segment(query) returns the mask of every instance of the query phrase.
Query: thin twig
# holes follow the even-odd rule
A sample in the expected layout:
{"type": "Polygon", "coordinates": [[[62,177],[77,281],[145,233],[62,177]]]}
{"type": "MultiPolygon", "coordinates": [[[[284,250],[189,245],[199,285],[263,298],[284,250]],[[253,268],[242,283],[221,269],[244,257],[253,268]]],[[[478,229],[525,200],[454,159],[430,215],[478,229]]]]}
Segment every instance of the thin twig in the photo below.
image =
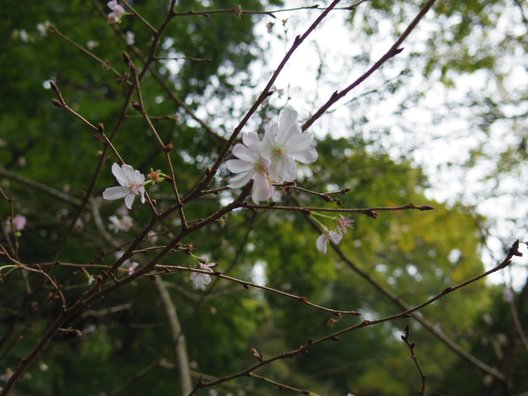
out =
{"type": "Polygon", "coordinates": [[[358,311],[352,310],[342,310],[325,307],[311,302],[304,296],[300,296],[277,289],[226,275],[218,271],[212,272],[205,270],[182,266],[160,265],[156,265],[155,269],[163,269],[160,271],[155,271],[148,274],[149,275],[160,275],[183,271],[193,272],[205,274],[230,281],[242,285],[245,289],[256,288],[289,298],[303,303],[313,308],[335,315],[348,315],[357,316],[361,315],[358,311]]]}
{"type": "Polygon", "coordinates": [[[423,370],[414,352],[415,343],[410,341],[410,332],[408,324],[405,329],[405,334],[400,336],[401,338],[407,346],[410,352],[411,358],[413,362],[417,369],[421,379],[421,387],[419,392],[419,396],[425,396],[425,392],[426,378],[424,374],[423,370]]]}
{"type": "Polygon", "coordinates": [[[346,213],[357,213],[364,214],[372,218],[377,218],[378,216],[377,211],[390,211],[413,210],[426,211],[431,210],[434,208],[428,205],[416,206],[411,203],[403,206],[385,207],[359,208],[336,208],[314,207],[292,206],[285,206],[272,204],[266,205],[260,205],[244,203],[243,208],[256,210],[257,209],[289,211],[295,211],[307,214],[314,212],[323,212],[346,213]]]}
{"type": "Polygon", "coordinates": [[[271,379],[254,373],[250,371],[247,375],[252,378],[254,378],[267,383],[275,386],[281,391],[287,390],[296,393],[313,396],[320,396],[316,393],[307,390],[294,387],[271,379]]]}
{"type": "MultiPolygon", "coordinates": [[[[357,324],[332,333],[315,340],[310,340],[296,349],[281,353],[266,359],[261,357],[258,363],[246,369],[233,374],[222,377],[215,381],[209,382],[203,382],[195,387],[195,390],[216,385],[239,377],[246,376],[251,372],[275,361],[294,357],[301,354],[318,345],[329,340],[338,341],[340,336],[355,330],[407,317],[413,313],[457,290],[486,277],[487,276],[508,266],[514,256],[520,256],[521,254],[518,249],[519,242],[517,240],[510,248],[506,257],[497,266],[482,274],[474,277],[455,286],[445,289],[425,302],[402,312],[372,321],[364,320],[357,324]]],[[[496,370],[488,367],[489,371],[485,370],[487,373],[500,380],[505,381],[504,375],[496,370]]]]}

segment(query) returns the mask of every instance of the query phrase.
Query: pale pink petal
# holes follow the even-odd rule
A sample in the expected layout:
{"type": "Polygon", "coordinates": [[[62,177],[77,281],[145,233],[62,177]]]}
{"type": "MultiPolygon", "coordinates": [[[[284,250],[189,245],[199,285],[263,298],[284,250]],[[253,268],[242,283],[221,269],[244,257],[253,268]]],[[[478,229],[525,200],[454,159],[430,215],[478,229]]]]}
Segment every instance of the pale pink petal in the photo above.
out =
{"type": "Polygon", "coordinates": [[[117,14],[118,14],[119,17],[127,13],[123,6],[119,5],[118,5],[114,8],[113,12],[117,14]]]}
{"type": "Polygon", "coordinates": [[[279,182],[283,181],[281,176],[282,162],[283,157],[279,158],[274,158],[271,162],[268,169],[269,175],[275,180],[279,182]]]}
{"type": "Polygon", "coordinates": [[[233,148],[232,153],[238,158],[246,161],[253,162],[255,161],[255,157],[251,151],[245,146],[241,144],[236,144],[233,148]]]}
{"type": "Polygon", "coordinates": [[[113,174],[120,185],[124,186],[128,184],[128,179],[124,170],[119,164],[115,163],[114,162],[111,169],[113,174]]]}
{"type": "Polygon", "coordinates": [[[261,201],[265,201],[270,199],[273,195],[273,187],[266,175],[260,172],[256,172],[254,176],[254,182],[252,188],[251,196],[254,202],[258,204],[261,201]]]}
{"type": "Polygon", "coordinates": [[[297,151],[305,149],[313,145],[313,138],[310,133],[304,132],[306,133],[297,133],[289,137],[285,144],[287,145],[290,150],[288,151],[297,151]]]}
{"type": "Polygon", "coordinates": [[[296,165],[294,160],[289,156],[285,156],[282,162],[281,181],[291,182],[291,181],[295,180],[296,176],[296,165]]]}
{"type": "Polygon", "coordinates": [[[133,193],[129,193],[131,194],[126,195],[125,200],[125,205],[128,209],[132,209],[132,205],[135,199],[135,194],[133,193]]]}
{"type": "Polygon", "coordinates": [[[317,238],[316,242],[316,246],[319,251],[324,254],[326,254],[327,250],[328,238],[327,234],[323,233],[317,238]]]}
{"type": "Polygon", "coordinates": [[[291,153],[291,157],[296,160],[297,160],[302,163],[309,164],[307,163],[312,163],[317,160],[318,156],[318,154],[315,148],[313,147],[308,148],[308,149],[301,151],[291,153]]]}
{"type": "Polygon", "coordinates": [[[249,133],[244,133],[242,137],[243,141],[244,144],[248,147],[261,143],[260,142],[258,135],[254,132],[247,132],[249,133]]]}
{"type": "Polygon", "coordinates": [[[247,161],[239,160],[233,159],[235,160],[230,160],[226,161],[226,165],[229,170],[234,173],[237,173],[246,172],[254,168],[254,164],[252,163],[247,161]]]}
{"type": "Polygon", "coordinates": [[[112,187],[108,188],[103,191],[103,198],[107,200],[115,200],[123,198],[128,195],[129,192],[127,188],[120,186],[115,186],[117,187],[112,187]]]}
{"type": "Polygon", "coordinates": [[[146,200],[145,195],[145,189],[144,187],[140,187],[139,191],[140,195],[140,199],[141,203],[145,203],[146,200]]]}
{"type": "Polygon", "coordinates": [[[286,129],[280,129],[278,141],[282,144],[287,144],[288,141],[297,136],[302,135],[302,131],[299,125],[297,124],[292,124],[286,129]]]}
{"type": "Polygon", "coordinates": [[[296,125],[297,112],[290,107],[286,106],[281,112],[279,116],[279,135],[283,136],[284,134],[289,132],[289,130],[292,125],[296,125]]]}
{"type": "Polygon", "coordinates": [[[328,234],[330,240],[335,244],[337,244],[342,240],[343,236],[343,235],[340,234],[333,231],[329,231],[328,234]]]}
{"type": "Polygon", "coordinates": [[[111,10],[114,10],[118,5],[117,0],[112,0],[108,2],[107,5],[111,10]]]}
{"type": "Polygon", "coordinates": [[[253,172],[245,172],[237,175],[231,178],[228,186],[231,188],[238,188],[242,187],[248,183],[251,179],[253,175],[253,172]]]}

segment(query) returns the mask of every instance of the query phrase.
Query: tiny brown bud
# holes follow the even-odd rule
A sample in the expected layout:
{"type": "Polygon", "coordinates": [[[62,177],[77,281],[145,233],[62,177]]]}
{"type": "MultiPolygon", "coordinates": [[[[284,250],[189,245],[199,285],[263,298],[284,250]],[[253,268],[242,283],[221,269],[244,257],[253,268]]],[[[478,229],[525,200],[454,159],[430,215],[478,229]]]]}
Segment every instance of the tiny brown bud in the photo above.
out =
{"type": "Polygon", "coordinates": [[[64,107],[62,103],[58,99],[54,98],[52,98],[51,101],[51,103],[55,106],[59,108],[63,108],[64,107]]]}
{"type": "Polygon", "coordinates": [[[103,122],[99,122],[97,126],[99,132],[102,133],[103,133],[105,129],[104,126],[103,122]]]}
{"type": "Polygon", "coordinates": [[[60,94],[60,92],[57,85],[56,84],[53,80],[49,80],[49,83],[53,91],[58,95],[60,94]]]}
{"type": "Polygon", "coordinates": [[[136,101],[132,101],[131,104],[132,107],[137,110],[140,111],[142,110],[142,107],[140,103],[136,101]]]}
{"type": "Polygon", "coordinates": [[[237,19],[240,19],[242,14],[242,7],[240,4],[236,6],[234,10],[234,14],[237,19]]]}
{"type": "Polygon", "coordinates": [[[172,143],[169,143],[163,147],[163,151],[166,153],[169,153],[173,151],[174,147],[172,143]]]}

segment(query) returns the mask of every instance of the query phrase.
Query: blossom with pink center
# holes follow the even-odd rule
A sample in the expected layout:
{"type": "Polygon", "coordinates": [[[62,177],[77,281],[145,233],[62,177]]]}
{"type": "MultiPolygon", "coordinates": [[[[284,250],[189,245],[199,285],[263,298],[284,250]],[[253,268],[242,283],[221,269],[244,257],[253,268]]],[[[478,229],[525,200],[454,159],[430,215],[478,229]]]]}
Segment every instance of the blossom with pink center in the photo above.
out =
{"type": "Polygon", "coordinates": [[[351,228],[355,222],[351,219],[346,217],[340,216],[340,218],[338,219],[336,227],[335,232],[341,235],[344,235],[348,230],[348,228],[351,228]]]}
{"type": "Polygon", "coordinates": [[[120,186],[107,188],[103,193],[103,198],[107,200],[115,200],[125,198],[125,206],[129,209],[131,209],[133,203],[136,195],[140,195],[141,202],[145,203],[145,190],[144,186],[145,182],[145,176],[138,171],[133,169],[130,165],[124,164],[121,166],[116,163],[112,164],[112,172],[120,185],[120,186]]]}

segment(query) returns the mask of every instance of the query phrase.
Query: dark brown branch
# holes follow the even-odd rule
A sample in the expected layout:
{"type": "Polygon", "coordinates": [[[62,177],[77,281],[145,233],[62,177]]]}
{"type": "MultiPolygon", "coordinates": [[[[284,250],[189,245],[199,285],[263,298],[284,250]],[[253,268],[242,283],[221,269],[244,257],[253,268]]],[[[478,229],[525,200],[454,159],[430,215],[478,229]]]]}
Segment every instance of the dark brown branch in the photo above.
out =
{"type": "Polygon", "coordinates": [[[409,35],[416,27],[421,20],[431,8],[435,2],[435,0],[428,0],[426,4],[422,7],[420,11],[406,29],[388,50],[385,54],[381,56],[375,64],[356,80],[341,91],[335,91],[327,101],[317,110],[315,114],[310,117],[302,126],[302,130],[305,131],[318,119],[334,104],[367,79],[387,61],[404,50],[400,46],[406,39],[409,35]]]}

